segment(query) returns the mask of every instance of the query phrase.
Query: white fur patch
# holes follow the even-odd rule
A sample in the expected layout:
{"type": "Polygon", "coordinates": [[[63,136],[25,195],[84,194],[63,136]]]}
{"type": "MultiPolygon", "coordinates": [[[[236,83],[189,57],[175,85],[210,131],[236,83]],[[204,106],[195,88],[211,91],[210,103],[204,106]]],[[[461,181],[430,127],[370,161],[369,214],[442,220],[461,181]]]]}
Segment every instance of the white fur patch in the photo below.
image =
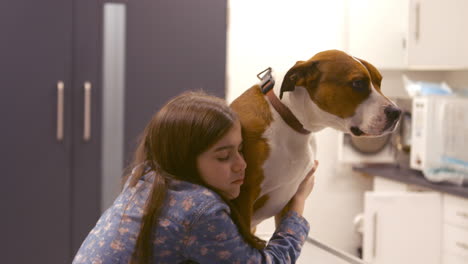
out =
{"type": "Polygon", "coordinates": [[[305,135],[298,133],[288,126],[277,112],[273,108],[269,102],[271,112],[273,117],[273,121],[262,136],[266,138],[270,148],[270,155],[263,166],[265,178],[261,185],[261,192],[259,198],[268,193],[269,198],[263,207],[256,211],[252,219],[252,225],[254,226],[258,224],[262,221],[280,212],[292,197],[295,193],[299,185],[305,177],[307,172],[312,168],[315,157],[315,139],[313,134],[305,135]]]}

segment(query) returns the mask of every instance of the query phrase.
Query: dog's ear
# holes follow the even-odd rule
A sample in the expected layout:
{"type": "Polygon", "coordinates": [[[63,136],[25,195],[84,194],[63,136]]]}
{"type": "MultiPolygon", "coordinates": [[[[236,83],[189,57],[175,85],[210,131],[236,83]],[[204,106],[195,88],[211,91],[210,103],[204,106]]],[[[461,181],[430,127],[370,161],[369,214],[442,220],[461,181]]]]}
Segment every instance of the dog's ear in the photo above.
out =
{"type": "Polygon", "coordinates": [[[377,84],[380,87],[382,76],[376,67],[364,60],[359,58],[355,58],[357,59],[366,67],[369,72],[373,82],[377,84]]]}
{"type": "Polygon", "coordinates": [[[280,99],[282,99],[283,92],[285,92],[294,91],[296,84],[302,79],[306,77],[309,72],[315,72],[317,71],[317,67],[318,61],[297,61],[295,65],[291,68],[289,69],[285,75],[281,86],[280,95],[280,99]]]}

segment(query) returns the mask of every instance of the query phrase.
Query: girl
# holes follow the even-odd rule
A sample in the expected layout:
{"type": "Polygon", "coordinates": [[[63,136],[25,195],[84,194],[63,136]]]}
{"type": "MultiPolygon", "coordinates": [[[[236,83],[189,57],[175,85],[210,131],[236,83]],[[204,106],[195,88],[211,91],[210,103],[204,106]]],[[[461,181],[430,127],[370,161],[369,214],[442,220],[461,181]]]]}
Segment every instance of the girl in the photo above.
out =
{"type": "Polygon", "coordinates": [[[236,116],[223,100],[200,92],[187,92],[172,99],[155,115],[145,129],[136,152],[132,170],[121,193],[114,203],[101,217],[82,245],[74,259],[73,263],[224,263],[295,263],[309,231],[309,225],[302,215],[305,201],[313,187],[314,179],[313,174],[317,165],[308,174],[288,206],[289,210],[283,217],[279,226],[265,248],[265,242],[252,235],[249,230],[241,225],[237,211],[230,201],[239,195],[240,187],[243,182],[246,165],[242,155],[242,140],[240,123],[236,116]]]}

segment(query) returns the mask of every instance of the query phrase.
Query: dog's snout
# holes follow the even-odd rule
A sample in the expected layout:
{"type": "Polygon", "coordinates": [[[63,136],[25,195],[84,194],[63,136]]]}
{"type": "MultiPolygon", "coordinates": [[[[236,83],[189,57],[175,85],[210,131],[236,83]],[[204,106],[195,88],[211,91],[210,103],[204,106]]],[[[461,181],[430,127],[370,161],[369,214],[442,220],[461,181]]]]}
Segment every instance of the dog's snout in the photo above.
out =
{"type": "Polygon", "coordinates": [[[385,114],[388,120],[389,121],[393,121],[397,120],[400,116],[401,114],[401,110],[399,108],[392,106],[387,106],[384,111],[385,114]]]}

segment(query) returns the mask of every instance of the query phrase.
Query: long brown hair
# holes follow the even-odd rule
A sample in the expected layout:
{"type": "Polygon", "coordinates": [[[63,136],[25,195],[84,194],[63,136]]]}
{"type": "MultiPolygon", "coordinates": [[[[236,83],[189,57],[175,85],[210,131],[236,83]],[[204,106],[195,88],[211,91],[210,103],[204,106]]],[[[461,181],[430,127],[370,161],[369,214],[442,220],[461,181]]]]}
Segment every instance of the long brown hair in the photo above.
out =
{"type": "Polygon", "coordinates": [[[236,115],[222,99],[199,92],[186,92],[172,99],[157,112],[146,127],[139,142],[131,168],[135,168],[132,174],[127,175],[130,179],[130,186],[134,186],[145,172],[145,166],[138,166],[144,164],[156,172],[149,196],[146,203],[136,244],[130,263],[151,263],[153,256],[153,233],[166,197],[166,191],[169,179],[168,175],[175,178],[208,187],[219,194],[231,209],[231,216],[244,240],[252,246],[259,249],[265,247],[265,242],[252,234],[248,228],[242,224],[238,211],[230,201],[221,195],[218,191],[211,188],[204,183],[198,172],[196,162],[197,156],[208,149],[226,134],[237,119],[236,115]]]}

